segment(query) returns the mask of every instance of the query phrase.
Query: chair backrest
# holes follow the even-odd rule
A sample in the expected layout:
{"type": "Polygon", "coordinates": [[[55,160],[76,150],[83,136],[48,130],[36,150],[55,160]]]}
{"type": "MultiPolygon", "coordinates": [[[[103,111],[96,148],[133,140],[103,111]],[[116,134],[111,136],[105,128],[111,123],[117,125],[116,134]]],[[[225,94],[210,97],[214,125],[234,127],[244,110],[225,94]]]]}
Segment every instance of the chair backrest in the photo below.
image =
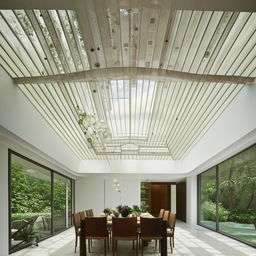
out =
{"type": "Polygon", "coordinates": [[[168,224],[169,228],[173,229],[174,231],[175,227],[176,219],[176,214],[174,213],[170,213],[169,215],[169,219],[168,224]]]}
{"type": "Polygon", "coordinates": [[[167,225],[168,225],[169,219],[169,210],[165,210],[163,216],[163,218],[162,219],[166,221],[167,221],[167,225]]]}
{"type": "Polygon", "coordinates": [[[162,237],[163,235],[163,228],[162,221],[164,221],[160,218],[142,218],[141,216],[140,220],[141,228],[141,237],[162,237]]]}
{"type": "Polygon", "coordinates": [[[165,210],[164,209],[160,209],[159,216],[157,217],[162,218],[163,218],[164,212],[165,210]]]}
{"type": "Polygon", "coordinates": [[[86,217],[94,217],[93,210],[92,209],[88,209],[87,211],[86,209],[86,217]]]}
{"type": "Polygon", "coordinates": [[[80,218],[81,220],[85,220],[85,212],[84,211],[80,211],[79,214],[80,214],[80,218]]]}
{"type": "Polygon", "coordinates": [[[78,213],[73,213],[72,215],[73,217],[73,221],[76,232],[81,226],[81,221],[80,214],[78,213]]]}
{"type": "Polygon", "coordinates": [[[107,217],[86,217],[85,220],[85,236],[92,237],[106,237],[108,236],[107,223],[107,217]]]}
{"type": "Polygon", "coordinates": [[[137,234],[137,217],[133,217],[123,218],[113,217],[112,220],[112,232],[113,236],[120,237],[125,237],[136,236],[137,234]]]}

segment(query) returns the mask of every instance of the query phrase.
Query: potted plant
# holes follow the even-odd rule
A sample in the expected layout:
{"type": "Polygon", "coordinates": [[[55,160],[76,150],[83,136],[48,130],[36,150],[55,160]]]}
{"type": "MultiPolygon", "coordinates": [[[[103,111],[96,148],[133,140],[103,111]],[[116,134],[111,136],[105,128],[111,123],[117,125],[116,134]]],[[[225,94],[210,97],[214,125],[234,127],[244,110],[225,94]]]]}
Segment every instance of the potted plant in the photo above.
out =
{"type": "Polygon", "coordinates": [[[123,205],[120,211],[122,217],[128,217],[128,215],[132,213],[132,208],[128,207],[130,206],[125,205],[124,207],[123,205]]]}
{"type": "Polygon", "coordinates": [[[113,216],[118,217],[119,217],[120,213],[119,211],[113,210],[113,213],[112,211],[113,216]]]}
{"type": "Polygon", "coordinates": [[[108,216],[112,214],[113,210],[111,208],[107,208],[102,211],[106,214],[104,215],[107,215],[108,216]]]}
{"type": "Polygon", "coordinates": [[[139,206],[135,205],[133,205],[132,212],[133,212],[133,216],[137,216],[136,217],[140,216],[141,212],[142,212],[139,206]]]}

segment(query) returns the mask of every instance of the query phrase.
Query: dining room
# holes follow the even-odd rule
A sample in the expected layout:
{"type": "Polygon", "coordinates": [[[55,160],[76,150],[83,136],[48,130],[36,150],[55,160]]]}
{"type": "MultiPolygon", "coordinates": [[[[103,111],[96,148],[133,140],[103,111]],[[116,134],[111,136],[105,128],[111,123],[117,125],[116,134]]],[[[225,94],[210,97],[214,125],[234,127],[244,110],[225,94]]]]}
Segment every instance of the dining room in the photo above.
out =
{"type": "Polygon", "coordinates": [[[255,255],[256,239],[256,65],[255,51],[256,39],[256,1],[164,0],[37,0],[32,1],[2,0],[0,4],[0,256],[69,255],[137,255],[238,256],[255,255]]]}

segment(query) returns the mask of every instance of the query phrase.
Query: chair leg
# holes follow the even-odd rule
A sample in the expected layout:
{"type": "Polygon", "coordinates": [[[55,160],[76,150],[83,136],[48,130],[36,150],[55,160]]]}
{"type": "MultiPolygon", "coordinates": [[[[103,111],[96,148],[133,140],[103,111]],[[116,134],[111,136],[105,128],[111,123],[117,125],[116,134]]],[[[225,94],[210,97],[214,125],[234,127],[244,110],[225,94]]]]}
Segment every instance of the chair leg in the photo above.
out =
{"type": "Polygon", "coordinates": [[[174,235],[172,238],[173,246],[174,249],[174,235]]]}
{"type": "Polygon", "coordinates": [[[143,244],[143,240],[141,240],[141,256],[143,256],[143,248],[144,248],[143,244]]]}
{"type": "Polygon", "coordinates": [[[173,253],[173,246],[172,241],[172,237],[170,237],[170,241],[171,253],[173,253]]]}
{"type": "Polygon", "coordinates": [[[77,237],[76,235],[75,244],[75,252],[76,254],[77,241],[77,237]]]}
{"type": "Polygon", "coordinates": [[[134,248],[134,239],[133,241],[133,250],[134,248]]]}
{"type": "Polygon", "coordinates": [[[112,250],[113,256],[115,255],[115,250],[114,245],[115,241],[113,237],[112,238],[112,250]]]}
{"type": "Polygon", "coordinates": [[[138,256],[138,237],[136,240],[136,256],[138,256]]]}
{"type": "Polygon", "coordinates": [[[88,239],[88,252],[90,253],[91,252],[90,249],[90,239],[88,239]]]}
{"type": "Polygon", "coordinates": [[[109,252],[109,245],[110,241],[109,240],[109,236],[107,239],[108,250],[109,252]]]}
{"type": "Polygon", "coordinates": [[[104,255],[106,256],[106,239],[104,239],[104,255]]]}

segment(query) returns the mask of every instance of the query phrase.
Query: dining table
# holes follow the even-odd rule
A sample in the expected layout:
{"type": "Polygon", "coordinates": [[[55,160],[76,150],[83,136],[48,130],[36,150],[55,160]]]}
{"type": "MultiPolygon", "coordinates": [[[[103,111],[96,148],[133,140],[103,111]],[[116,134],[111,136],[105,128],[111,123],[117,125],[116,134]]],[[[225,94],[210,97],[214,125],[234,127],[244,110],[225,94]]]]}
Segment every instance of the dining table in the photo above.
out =
{"type": "MultiPolygon", "coordinates": [[[[161,256],[167,256],[167,222],[164,220],[163,219],[161,223],[162,229],[162,234],[163,238],[161,241],[160,251],[161,256]]],[[[86,247],[85,230],[85,220],[81,220],[80,242],[80,256],[84,256],[86,251],[86,247]]],[[[142,213],[141,215],[137,217],[137,221],[138,229],[140,226],[140,219],[141,217],[146,218],[154,218],[154,216],[149,213],[142,213]]],[[[109,230],[111,230],[112,226],[112,218],[111,216],[107,216],[107,225],[109,230]]],[[[104,215],[99,215],[102,216],[104,215]]]]}

